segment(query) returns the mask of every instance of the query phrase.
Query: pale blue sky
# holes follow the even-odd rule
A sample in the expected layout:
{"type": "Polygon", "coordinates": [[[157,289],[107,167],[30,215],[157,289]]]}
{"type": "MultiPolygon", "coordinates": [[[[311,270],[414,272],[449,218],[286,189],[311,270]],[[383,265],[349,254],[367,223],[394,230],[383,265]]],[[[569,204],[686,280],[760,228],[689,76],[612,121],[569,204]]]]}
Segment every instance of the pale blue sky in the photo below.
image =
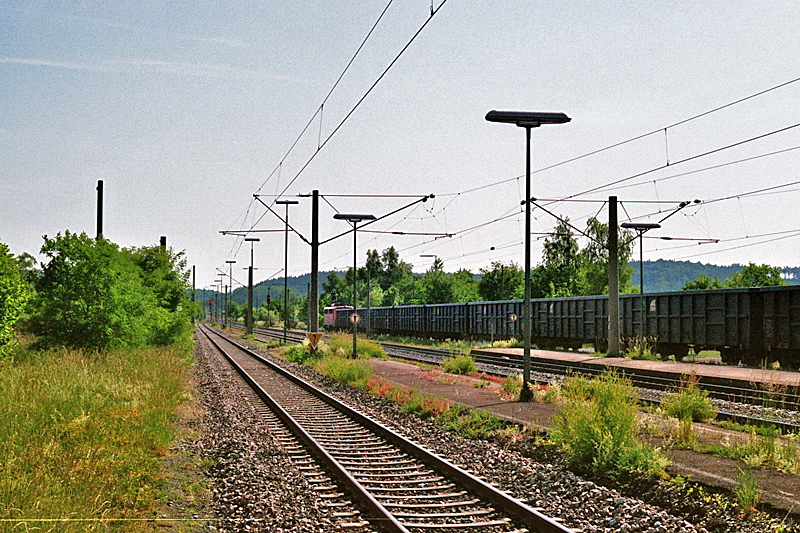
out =
{"type": "MultiPolygon", "coordinates": [[[[249,265],[249,250],[218,230],[249,227],[266,209],[251,204],[253,193],[272,194],[284,188],[372,83],[430,15],[430,2],[396,0],[330,99],[293,152],[273,173],[385,6],[384,2],[116,2],[5,2],[0,9],[0,237],[15,253],[38,252],[43,236],[67,229],[95,234],[95,181],[105,180],[105,236],[125,246],[155,244],[162,234],[197,267],[199,286],[206,286],[227,258],[249,265]]],[[[524,172],[524,132],[517,128],[484,122],[489,109],[564,111],[574,119],[568,125],[543,127],[533,132],[533,169],[538,169],[665,126],[799,77],[798,2],[560,2],[448,0],[373,92],[286,191],[291,196],[318,189],[324,194],[437,194],[435,201],[372,226],[395,231],[456,233],[454,238],[360,234],[360,260],[368,248],[396,247],[420,272],[431,263],[420,254],[435,254],[445,260],[446,271],[464,267],[475,271],[495,260],[522,262],[522,214],[471,232],[461,231],[517,210],[525,182],[515,180],[467,194],[469,189],[519,176],[524,172]]],[[[740,104],[616,149],[533,175],[535,197],[560,198],[664,165],[769,132],[800,123],[800,81],[740,104]]],[[[646,241],[645,258],[689,259],[720,264],[749,261],[800,266],[800,184],[776,190],[781,194],[746,196],[686,209],[667,220],[657,236],[724,238],[718,245],[646,241]],[[772,237],[754,237],[778,231],[790,232],[772,237]]],[[[707,201],[800,180],[800,127],[627,181],[638,186],[592,193],[580,199],[604,199],[616,193],[632,218],[667,209],[679,201],[697,198],[707,201]],[[755,156],[765,157],[653,183],[663,178],[755,156]],[[654,200],[674,202],[662,205],[633,203],[654,200]]],[[[283,235],[269,233],[256,248],[257,280],[281,270],[283,235]]],[[[341,212],[387,213],[407,199],[327,198],[341,212]]],[[[342,238],[321,248],[321,269],[344,268],[352,264],[352,238],[342,238]]],[[[581,225],[594,213],[606,220],[601,204],[558,203],[547,207],[581,225]]],[[[309,248],[293,237],[289,274],[309,271],[309,248]]],[[[323,202],[321,231],[323,239],[347,228],[323,202]]],[[[301,232],[308,233],[311,203],[303,198],[290,217],[301,232]]],[[[533,231],[546,232],[556,224],[552,216],[537,211],[533,231]]],[[[283,227],[269,214],[255,226],[264,229],[283,227]]],[[[541,241],[534,241],[535,259],[541,255],[541,241]]],[[[666,213],[639,219],[659,221],[666,213]]]]}

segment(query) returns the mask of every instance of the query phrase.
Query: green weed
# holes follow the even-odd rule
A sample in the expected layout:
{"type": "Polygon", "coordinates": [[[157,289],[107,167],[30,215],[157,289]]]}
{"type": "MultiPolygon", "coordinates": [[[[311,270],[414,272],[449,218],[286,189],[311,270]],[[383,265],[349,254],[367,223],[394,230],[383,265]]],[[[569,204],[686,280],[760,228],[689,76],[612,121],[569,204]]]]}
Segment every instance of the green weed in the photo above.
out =
{"type": "Polygon", "coordinates": [[[561,387],[563,402],[562,411],[555,417],[551,435],[552,439],[564,449],[571,462],[576,468],[614,479],[622,479],[642,475],[652,475],[663,476],[666,460],[660,452],[637,439],[637,403],[631,382],[613,373],[607,372],[598,377],[570,376],[561,387]]]}
{"type": "Polygon", "coordinates": [[[469,409],[458,405],[454,405],[441,414],[437,418],[444,423],[446,429],[450,430],[466,438],[472,439],[482,437],[487,437],[504,425],[503,420],[491,412],[474,409],[469,409]]]}
{"type": "Polygon", "coordinates": [[[662,400],[661,405],[667,415],[681,420],[686,419],[697,421],[704,421],[712,419],[716,417],[716,412],[708,396],[708,392],[698,386],[698,377],[694,374],[682,376],[680,388],[666,395],[662,400]]]}
{"type": "Polygon", "coordinates": [[[338,357],[334,356],[328,356],[319,360],[314,363],[314,368],[321,373],[341,383],[365,390],[369,388],[369,382],[372,372],[371,366],[362,360],[338,357]]]}
{"type": "Polygon", "coordinates": [[[737,477],[737,485],[735,493],[738,502],[744,514],[749,515],[755,511],[760,499],[760,491],[758,487],[758,481],[750,472],[746,472],[740,469],[739,475],[737,477]]]}
{"type": "Polygon", "coordinates": [[[469,375],[477,372],[477,368],[474,359],[467,355],[456,355],[458,356],[451,357],[442,362],[441,368],[446,372],[454,374],[469,375]]]}

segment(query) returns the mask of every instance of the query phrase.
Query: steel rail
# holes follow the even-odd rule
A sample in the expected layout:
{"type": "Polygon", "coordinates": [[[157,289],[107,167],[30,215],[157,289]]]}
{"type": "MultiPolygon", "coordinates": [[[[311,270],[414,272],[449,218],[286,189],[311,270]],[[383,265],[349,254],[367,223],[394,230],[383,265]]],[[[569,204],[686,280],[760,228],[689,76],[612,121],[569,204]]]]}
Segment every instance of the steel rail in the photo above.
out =
{"type": "MultiPolygon", "coordinates": [[[[555,519],[541,513],[537,510],[499,490],[439,456],[408,440],[392,430],[334,398],[318,388],[219,332],[212,330],[215,334],[220,336],[269,368],[302,388],[317,398],[422,462],[496,507],[501,512],[541,533],[573,533],[575,531],[561,524],[555,519]]],[[[353,492],[365,490],[361,484],[345,471],[344,467],[324,450],[319,455],[326,461],[330,460],[336,469],[346,474],[344,478],[353,492]]],[[[259,397],[263,394],[270,406],[277,403],[244,371],[236,369],[250,385],[260,388],[259,397]]],[[[300,428],[298,436],[305,442],[318,446],[315,440],[306,431],[300,428]]],[[[392,515],[369,494],[367,500],[381,506],[375,511],[392,515]]],[[[293,425],[297,422],[282,408],[277,411],[293,425]]],[[[413,523],[401,524],[397,522],[400,527],[414,527],[413,523]]],[[[205,336],[211,338],[204,327],[205,336]]],[[[405,531],[405,529],[392,529],[392,531],[405,531]]],[[[391,520],[387,518],[386,525],[391,524],[391,520]]],[[[375,524],[382,528],[383,522],[375,524]]],[[[217,343],[211,340],[224,353],[217,343]]],[[[232,360],[226,353],[226,359],[232,360]]]]}

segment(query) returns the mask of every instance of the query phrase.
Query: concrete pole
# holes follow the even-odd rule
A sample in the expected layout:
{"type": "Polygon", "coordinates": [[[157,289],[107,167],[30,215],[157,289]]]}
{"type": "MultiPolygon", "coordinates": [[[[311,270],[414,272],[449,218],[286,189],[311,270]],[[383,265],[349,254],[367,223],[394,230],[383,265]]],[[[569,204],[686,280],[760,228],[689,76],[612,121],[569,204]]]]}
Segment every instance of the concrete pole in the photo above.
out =
{"type": "Polygon", "coordinates": [[[96,237],[98,240],[102,237],[103,231],[103,180],[98,180],[97,185],[97,228],[96,237]]]}
{"type": "Polygon", "coordinates": [[[311,223],[312,227],[311,258],[311,296],[309,305],[311,316],[309,324],[309,331],[314,332],[319,331],[318,301],[319,297],[319,275],[318,271],[319,263],[318,250],[319,252],[319,233],[318,229],[319,221],[319,190],[313,190],[312,195],[312,219],[311,223]]]}
{"type": "Polygon", "coordinates": [[[193,326],[195,323],[196,295],[196,268],[194,264],[192,267],[192,305],[193,303],[192,309],[191,322],[193,326]]]}
{"type": "Polygon", "coordinates": [[[608,334],[608,355],[611,357],[619,357],[620,353],[620,329],[619,320],[620,316],[619,307],[619,276],[618,253],[618,239],[617,196],[609,196],[609,225],[608,248],[609,257],[608,268],[609,301],[608,310],[609,317],[608,334]]]}
{"type": "MultiPolygon", "coordinates": [[[[357,313],[357,222],[353,222],[354,244],[354,256],[353,279],[353,313],[357,313]]],[[[357,359],[357,322],[353,320],[353,345],[352,358],[357,359]]]]}
{"type": "Polygon", "coordinates": [[[371,286],[370,271],[368,263],[367,266],[367,285],[366,308],[366,332],[367,338],[371,333],[371,297],[370,299],[371,286]]]}
{"type": "Polygon", "coordinates": [[[530,396],[528,388],[530,380],[531,362],[532,307],[531,300],[531,178],[530,144],[531,140],[531,126],[525,126],[526,134],[526,182],[525,215],[524,263],[525,273],[525,292],[523,306],[523,336],[524,340],[523,351],[523,390],[521,394],[521,398],[530,396]]]}
{"type": "Polygon", "coordinates": [[[248,268],[248,298],[247,303],[248,307],[246,315],[247,324],[246,329],[247,334],[252,335],[253,333],[253,275],[252,256],[251,258],[251,264],[248,268]]]}

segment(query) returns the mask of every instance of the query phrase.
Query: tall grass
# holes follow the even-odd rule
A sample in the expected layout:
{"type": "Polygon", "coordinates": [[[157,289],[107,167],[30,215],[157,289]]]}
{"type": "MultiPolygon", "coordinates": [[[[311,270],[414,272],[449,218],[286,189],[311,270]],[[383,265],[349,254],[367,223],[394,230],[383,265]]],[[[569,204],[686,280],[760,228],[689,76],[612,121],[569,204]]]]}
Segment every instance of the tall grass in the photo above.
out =
{"type": "MultiPolygon", "coordinates": [[[[336,333],[325,336],[319,350],[322,356],[327,356],[352,357],[353,350],[352,335],[344,333],[336,333]]],[[[386,355],[382,347],[378,344],[361,337],[357,337],[357,353],[359,358],[386,358],[386,355]]]]}
{"type": "MultiPolygon", "coordinates": [[[[0,518],[12,521],[0,522],[0,531],[52,530],[54,524],[25,520],[40,519],[86,519],[137,518],[152,507],[160,492],[161,457],[165,455],[173,436],[171,420],[179,403],[185,399],[188,350],[172,348],[143,349],[94,352],[65,349],[38,351],[20,349],[11,363],[0,366],[0,518]]],[[[69,532],[105,530],[108,524],[97,522],[68,522],[56,523],[54,530],[69,532]]]]}
{"type": "Polygon", "coordinates": [[[562,386],[563,406],[561,412],[555,417],[551,435],[554,441],[562,446],[574,467],[608,478],[622,480],[641,475],[663,475],[666,461],[659,452],[637,439],[637,404],[631,382],[613,373],[607,372],[598,377],[570,376],[562,386]]]}
{"type": "Polygon", "coordinates": [[[371,366],[362,360],[346,358],[335,356],[328,356],[319,360],[314,363],[314,368],[321,373],[335,380],[347,385],[362,389],[368,389],[372,371],[371,366]]]}

